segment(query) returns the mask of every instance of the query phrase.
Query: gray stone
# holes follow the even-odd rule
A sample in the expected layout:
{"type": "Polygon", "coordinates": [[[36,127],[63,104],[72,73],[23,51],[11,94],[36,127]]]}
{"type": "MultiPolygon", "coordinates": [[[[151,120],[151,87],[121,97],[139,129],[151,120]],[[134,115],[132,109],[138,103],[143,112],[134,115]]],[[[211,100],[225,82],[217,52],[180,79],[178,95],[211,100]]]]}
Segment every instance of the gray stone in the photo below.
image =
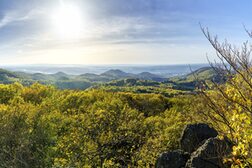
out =
{"type": "Polygon", "coordinates": [[[157,160],[155,168],[181,168],[185,167],[186,163],[189,158],[190,157],[188,153],[186,153],[181,150],[174,150],[176,151],[166,152],[161,154],[157,160]]]}
{"type": "Polygon", "coordinates": [[[232,149],[232,143],[226,138],[225,138],[222,140],[221,140],[216,137],[217,138],[210,138],[204,142],[204,144],[198,148],[195,152],[192,153],[190,158],[187,162],[186,164],[186,168],[224,168],[225,166],[223,163],[223,157],[226,156],[231,153],[232,149]]]}
{"type": "Polygon", "coordinates": [[[214,129],[208,126],[207,124],[200,123],[198,124],[191,124],[187,125],[183,131],[180,141],[181,149],[186,152],[191,153],[197,149],[203,142],[204,141],[208,139],[208,138],[215,137],[218,135],[218,132],[214,129]]]}

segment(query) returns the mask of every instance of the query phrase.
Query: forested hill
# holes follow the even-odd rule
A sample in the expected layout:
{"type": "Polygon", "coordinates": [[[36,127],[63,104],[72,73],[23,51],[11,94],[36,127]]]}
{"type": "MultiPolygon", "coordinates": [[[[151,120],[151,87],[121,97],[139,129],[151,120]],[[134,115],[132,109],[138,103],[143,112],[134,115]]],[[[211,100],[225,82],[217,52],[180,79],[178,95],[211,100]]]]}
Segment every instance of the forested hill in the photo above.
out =
{"type": "Polygon", "coordinates": [[[91,87],[97,87],[98,85],[105,84],[108,86],[113,85],[111,86],[122,85],[127,86],[132,85],[132,81],[136,80],[138,84],[144,86],[156,83],[154,84],[158,85],[163,84],[168,84],[174,88],[182,90],[193,90],[195,87],[195,75],[199,77],[200,80],[210,80],[217,77],[212,68],[207,67],[196,70],[196,71],[186,75],[168,78],[160,75],[153,74],[149,72],[144,72],[136,74],[130,73],[125,72],[118,69],[112,69],[107,71],[100,74],[87,73],[79,75],[73,75],[67,74],[63,72],[59,72],[54,74],[33,73],[18,72],[14,72],[3,69],[0,69],[0,82],[6,84],[15,82],[19,82],[25,85],[29,85],[36,82],[53,85],[60,89],[85,89],[91,87]],[[127,83],[131,81],[131,85],[127,83]],[[127,82],[121,82],[125,80],[127,82]]]}

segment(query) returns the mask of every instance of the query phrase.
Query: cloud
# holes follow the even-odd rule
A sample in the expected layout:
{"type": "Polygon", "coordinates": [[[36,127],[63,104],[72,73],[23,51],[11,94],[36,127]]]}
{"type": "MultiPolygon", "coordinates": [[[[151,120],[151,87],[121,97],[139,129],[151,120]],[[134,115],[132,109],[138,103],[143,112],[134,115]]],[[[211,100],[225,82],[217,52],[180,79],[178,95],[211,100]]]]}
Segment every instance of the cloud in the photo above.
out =
{"type": "Polygon", "coordinates": [[[15,22],[21,22],[33,19],[37,16],[43,13],[42,12],[42,11],[35,9],[31,9],[33,10],[29,10],[29,11],[24,13],[24,12],[16,10],[17,11],[9,11],[5,13],[3,17],[0,21],[0,28],[2,28],[9,25],[10,24],[14,23],[15,22]]]}
{"type": "Polygon", "coordinates": [[[12,19],[14,18],[9,15],[5,15],[0,22],[0,28],[1,28],[7,25],[12,22],[13,22],[14,19],[12,19]]]}
{"type": "MultiPolygon", "coordinates": [[[[0,41],[1,55],[13,56],[13,61],[17,62],[21,61],[34,62],[39,61],[47,63],[51,61],[50,56],[55,59],[51,62],[64,61],[70,61],[81,62],[84,55],[87,62],[94,62],[98,60],[105,62],[116,60],[114,63],[120,63],[120,59],[127,62],[127,57],[132,57],[131,62],[145,60],[144,56],[148,55],[149,62],[156,60],[156,56],[162,59],[166,52],[175,55],[184,55],[183,51],[191,44],[202,46],[200,42],[202,36],[199,32],[198,19],[205,16],[198,13],[190,13],[184,6],[183,10],[178,10],[167,1],[163,0],[141,0],[137,1],[133,0],[126,1],[122,0],[110,0],[106,1],[102,0],[82,1],[78,1],[84,5],[79,5],[77,0],[70,2],[76,2],[86,16],[83,17],[83,30],[78,39],[63,39],[56,33],[51,30],[50,19],[52,11],[57,9],[58,4],[49,4],[49,2],[41,1],[32,1],[36,4],[31,4],[26,3],[26,7],[24,10],[22,5],[16,9],[7,10],[0,22],[0,34],[2,38],[0,41]],[[66,56],[70,60],[65,60],[60,57],[66,56]],[[72,59],[76,57],[76,60],[72,59]]],[[[197,56],[201,51],[196,49],[191,49],[197,56]],[[195,50],[199,51],[197,54],[195,50]]]]}

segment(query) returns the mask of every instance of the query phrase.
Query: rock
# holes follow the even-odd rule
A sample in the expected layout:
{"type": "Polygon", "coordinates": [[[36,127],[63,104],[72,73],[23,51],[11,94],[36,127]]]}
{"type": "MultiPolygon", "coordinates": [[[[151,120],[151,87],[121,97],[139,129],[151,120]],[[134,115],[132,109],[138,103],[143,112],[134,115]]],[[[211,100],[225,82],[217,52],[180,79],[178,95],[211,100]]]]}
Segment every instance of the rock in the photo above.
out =
{"type": "Polygon", "coordinates": [[[208,126],[207,124],[200,123],[198,124],[190,124],[186,126],[182,134],[182,136],[180,140],[181,149],[186,152],[191,153],[197,149],[203,142],[205,140],[212,137],[216,137],[218,134],[218,132],[214,129],[208,126]]]}
{"type": "Polygon", "coordinates": [[[161,154],[157,160],[155,168],[180,168],[185,167],[187,161],[190,157],[188,153],[186,153],[181,150],[174,150],[176,151],[166,152],[161,154]]]}
{"type": "Polygon", "coordinates": [[[186,168],[222,168],[226,167],[223,165],[223,157],[226,156],[231,153],[232,149],[232,143],[226,138],[225,138],[222,140],[216,137],[217,138],[210,138],[205,141],[203,145],[199,147],[196,151],[192,153],[190,158],[186,164],[186,168]]]}

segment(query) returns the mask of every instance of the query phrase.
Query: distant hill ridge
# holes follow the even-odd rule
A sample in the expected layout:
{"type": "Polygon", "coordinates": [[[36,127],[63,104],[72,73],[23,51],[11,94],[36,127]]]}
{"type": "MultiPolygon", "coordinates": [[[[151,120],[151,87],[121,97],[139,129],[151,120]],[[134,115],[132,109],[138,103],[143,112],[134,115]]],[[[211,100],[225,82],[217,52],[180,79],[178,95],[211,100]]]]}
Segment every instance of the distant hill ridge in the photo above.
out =
{"type": "Polygon", "coordinates": [[[23,83],[28,84],[36,82],[40,82],[46,84],[52,84],[58,86],[65,86],[61,88],[67,88],[70,86],[79,87],[83,89],[90,86],[94,83],[104,83],[117,80],[130,79],[135,79],[152,81],[159,82],[170,81],[174,84],[188,83],[193,84],[195,80],[195,75],[201,80],[209,80],[216,77],[216,73],[214,71],[211,67],[204,67],[186,75],[168,78],[148,72],[142,72],[137,74],[129,73],[123,71],[119,69],[111,69],[100,74],[87,73],[79,75],[70,75],[63,72],[59,72],[52,74],[35,73],[15,72],[9,71],[4,69],[0,69],[0,83],[6,83],[19,82],[23,83]],[[78,85],[75,84],[78,83],[78,85]]]}
{"type": "Polygon", "coordinates": [[[106,71],[100,75],[105,76],[121,77],[127,77],[134,76],[134,74],[124,72],[124,71],[117,69],[113,69],[106,71]]]}

